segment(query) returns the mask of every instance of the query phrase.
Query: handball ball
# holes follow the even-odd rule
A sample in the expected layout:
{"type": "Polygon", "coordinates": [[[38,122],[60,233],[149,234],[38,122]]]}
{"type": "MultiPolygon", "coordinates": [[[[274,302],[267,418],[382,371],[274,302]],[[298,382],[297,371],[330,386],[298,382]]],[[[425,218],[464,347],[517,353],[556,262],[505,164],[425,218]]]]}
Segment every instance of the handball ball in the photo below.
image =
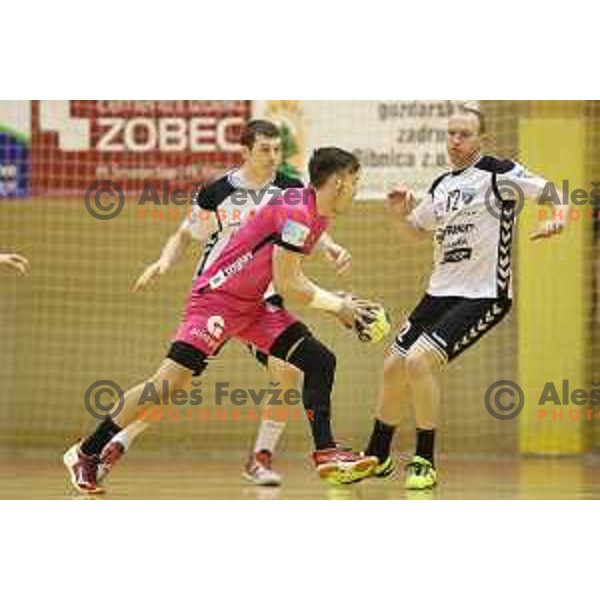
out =
{"type": "Polygon", "coordinates": [[[358,339],[362,342],[375,344],[380,342],[387,337],[391,328],[391,324],[389,316],[382,305],[375,305],[369,309],[370,317],[366,326],[361,325],[357,321],[355,324],[355,329],[358,339]]]}

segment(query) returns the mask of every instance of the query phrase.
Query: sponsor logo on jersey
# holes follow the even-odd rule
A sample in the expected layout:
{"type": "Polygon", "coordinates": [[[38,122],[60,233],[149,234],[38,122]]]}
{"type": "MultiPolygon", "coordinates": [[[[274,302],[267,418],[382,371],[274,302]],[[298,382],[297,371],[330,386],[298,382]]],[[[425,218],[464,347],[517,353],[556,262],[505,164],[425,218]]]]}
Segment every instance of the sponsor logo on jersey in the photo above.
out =
{"type": "Polygon", "coordinates": [[[207,322],[207,328],[208,332],[214,340],[219,340],[223,335],[225,327],[225,322],[222,316],[216,315],[209,318],[207,322]]]}
{"type": "Polygon", "coordinates": [[[440,264],[452,263],[456,263],[471,259],[472,253],[472,248],[456,248],[445,252],[442,260],[440,264]]]}
{"type": "MultiPolygon", "coordinates": [[[[457,236],[461,236],[461,239],[465,239],[465,236],[474,231],[476,227],[474,223],[463,223],[461,224],[453,224],[437,229],[435,236],[436,242],[441,245],[448,237],[457,236]]],[[[452,244],[456,246],[456,243],[452,244]]]]}
{"type": "Polygon", "coordinates": [[[250,250],[228,265],[219,270],[209,281],[209,286],[213,289],[219,288],[226,282],[228,278],[242,271],[246,265],[253,257],[253,253],[250,250]]]}
{"type": "Polygon", "coordinates": [[[310,233],[310,227],[292,220],[288,220],[284,226],[281,236],[283,242],[299,248],[303,247],[310,233]]]}
{"type": "Polygon", "coordinates": [[[206,343],[210,349],[215,349],[218,345],[225,332],[225,321],[223,317],[219,315],[215,315],[208,318],[206,326],[203,328],[193,328],[190,333],[193,336],[200,339],[206,343]]]}

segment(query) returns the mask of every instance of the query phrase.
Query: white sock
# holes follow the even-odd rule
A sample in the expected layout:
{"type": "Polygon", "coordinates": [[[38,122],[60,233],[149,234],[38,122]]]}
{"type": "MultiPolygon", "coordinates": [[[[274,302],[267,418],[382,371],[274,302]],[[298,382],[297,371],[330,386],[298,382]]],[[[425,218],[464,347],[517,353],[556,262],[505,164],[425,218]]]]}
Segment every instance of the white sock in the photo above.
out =
{"type": "Polygon", "coordinates": [[[279,438],[285,427],[286,423],[282,421],[264,420],[261,423],[254,449],[255,453],[263,450],[267,450],[273,453],[278,442],[279,438]]]}
{"type": "Polygon", "coordinates": [[[128,433],[127,428],[125,428],[115,435],[111,440],[111,442],[116,442],[120,443],[123,447],[125,452],[127,452],[129,448],[131,442],[130,437],[128,433]]]}
{"type": "Polygon", "coordinates": [[[111,439],[111,441],[119,442],[123,447],[126,453],[134,439],[148,427],[148,423],[144,421],[136,420],[122,430],[111,439]]]}

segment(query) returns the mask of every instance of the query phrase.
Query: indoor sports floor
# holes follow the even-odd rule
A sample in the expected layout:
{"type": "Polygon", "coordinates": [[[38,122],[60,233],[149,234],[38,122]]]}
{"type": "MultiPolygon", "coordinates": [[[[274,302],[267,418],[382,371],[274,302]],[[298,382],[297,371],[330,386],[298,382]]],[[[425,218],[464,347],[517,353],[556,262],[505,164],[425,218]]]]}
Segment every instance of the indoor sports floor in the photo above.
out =
{"type": "MultiPolygon", "coordinates": [[[[307,499],[354,500],[437,499],[600,499],[600,455],[579,457],[502,459],[445,457],[439,463],[440,484],[433,492],[407,492],[403,490],[399,475],[385,481],[370,479],[351,486],[331,487],[320,481],[311,469],[306,457],[291,454],[278,461],[278,466],[285,478],[282,488],[259,488],[243,481],[240,475],[242,460],[237,454],[227,458],[198,455],[196,460],[181,456],[170,459],[131,455],[113,472],[104,495],[92,497],[98,499],[307,499]]],[[[59,457],[49,458],[1,458],[0,463],[0,499],[81,499],[70,487],[59,457]]]]}

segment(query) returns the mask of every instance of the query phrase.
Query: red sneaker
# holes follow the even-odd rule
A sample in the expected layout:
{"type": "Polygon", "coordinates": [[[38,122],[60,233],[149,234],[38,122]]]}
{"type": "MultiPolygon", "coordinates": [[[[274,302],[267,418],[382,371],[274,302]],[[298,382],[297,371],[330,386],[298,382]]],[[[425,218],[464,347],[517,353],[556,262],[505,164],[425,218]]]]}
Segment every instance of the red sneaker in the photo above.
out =
{"type": "Polygon", "coordinates": [[[98,482],[100,482],[107,476],[110,471],[125,453],[125,449],[122,443],[115,441],[110,441],[104,448],[101,453],[96,477],[98,482]]]}
{"type": "Polygon", "coordinates": [[[320,477],[333,484],[347,484],[356,482],[370,476],[378,462],[376,458],[371,456],[367,456],[351,451],[333,448],[313,452],[313,458],[317,471],[320,477]]]}
{"type": "Polygon", "coordinates": [[[98,456],[89,456],[82,453],[80,449],[80,442],[71,447],[63,456],[63,461],[70,475],[71,482],[77,491],[87,494],[99,494],[104,492],[104,489],[98,485],[97,476],[97,471],[100,460],[98,456]]]}

